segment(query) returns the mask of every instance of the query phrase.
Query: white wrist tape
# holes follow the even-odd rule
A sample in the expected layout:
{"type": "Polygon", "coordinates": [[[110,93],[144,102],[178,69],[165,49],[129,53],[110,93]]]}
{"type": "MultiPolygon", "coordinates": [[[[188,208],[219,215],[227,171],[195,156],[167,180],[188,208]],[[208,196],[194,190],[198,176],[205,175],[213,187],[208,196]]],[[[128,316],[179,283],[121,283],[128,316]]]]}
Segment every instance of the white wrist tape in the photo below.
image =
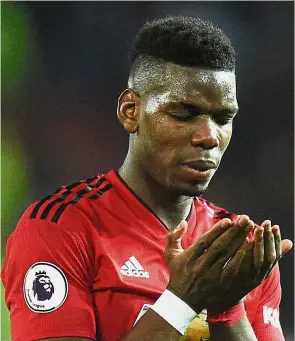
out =
{"type": "Polygon", "coordinates": [[[170,291],[166,289],[156,302],[150,308],[153,310],[183,335],[186,329],[194,318],[198,315],[190,306],[170,291]]]}

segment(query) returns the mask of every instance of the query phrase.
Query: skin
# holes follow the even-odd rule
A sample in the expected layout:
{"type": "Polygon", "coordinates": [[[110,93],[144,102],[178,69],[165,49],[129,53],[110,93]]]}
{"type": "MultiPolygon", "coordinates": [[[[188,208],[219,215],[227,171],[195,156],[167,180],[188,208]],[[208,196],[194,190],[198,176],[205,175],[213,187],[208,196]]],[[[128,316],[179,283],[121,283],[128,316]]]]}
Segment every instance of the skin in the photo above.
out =
{"type": "Polygon", "coordinates": [[[151,89],[146,93],[136,94],[132,89],[126,89],[120,97],[118,107],[118,117],[127,132],[131,134],[128,154],[119,172],[122,177],[128,184],[169,228],[175,228],[188,213],[192,204],[192,197],[202,195],[207,188],[220,163],[222,157],[231,140],[233,119],[238,111],[238,105],[236,97],[236,85],[234,72],[220,71],[190,68],[169,63],[161,79],[158,75],[156,90],[151,89]],[[181,163],[197,159],[211,159],[215,164],[215,168],[211,170],[209,178],[204,179],[198,179],[182,167],[181,163]]]}
{"type": "MultiPolygon", "coordinates": [[[[280,232],[278,225],[271,226],[271,221],[264,221],[261,226],[255,228],[254,241],[247,241],[247,235],[254,225],[248,216],[241,216],[235,222],[225,219],[217,223],[188,249],[182,250],[181,239],[187,229],[186,217],[190,210],[194,197],[204,193],[217,169],[231,139],[233,119],[238,111],[235,76],[234,72],[219,71],[185,67],[167,63],[165,69],[160,68],[158,72],[142,74],[142,82],[130,78],[129,87],[121,94],[118,104],[118,117],[125,130],[130,134],[129,150],[119,173],[129,186],[161,220],[168,228],[165,256],[171,275],[168,288],[199,312],[204,308],[215,313],[223,311],[236,304],[249,292],[263,281],[280,258],[291,249],[292,243],[288,240],[281,241],[280,232]],[[211,159],[215,164],[208,177],[199,177],[183,168],[182,163],[187,161],[198,159],[211,159]]],[[[160,316],[150,309],[121,341],[144,341],[180,340],[181,335],[160,316]]],[[[245,317],[230,327],[210,324],[211,341],[258,341],[246,317],[245,317]]],[[[45,340],[70,341],[88,341],[88,339],[70,337],[45,340]]]]}

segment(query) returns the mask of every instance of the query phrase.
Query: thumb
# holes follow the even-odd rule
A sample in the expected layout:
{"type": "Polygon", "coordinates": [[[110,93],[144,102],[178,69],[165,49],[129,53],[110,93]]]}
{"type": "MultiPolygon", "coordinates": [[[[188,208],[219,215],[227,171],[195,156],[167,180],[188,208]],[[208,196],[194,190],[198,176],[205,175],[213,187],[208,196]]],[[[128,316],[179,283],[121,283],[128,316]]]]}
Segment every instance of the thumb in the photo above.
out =
{"type": "Polygon", "coordinates": [[[281,243],[282,249],[282,256],[286,254],[289,250],[290,251],[293,246],[293,244],[291,240],[285,239],[284,240],[283,239],[281,243]]]}
{"type": "Polygon", "coordinates": [[[183,251],[183,249],[181,245],[181,240],[183,236],[186,232],[188,227],[187,221],[183,220],[182,220],[180,224],[174,229],[170,230],[167,234],[166,247],[165,254],[166,252],[166,257],[170,258],[170,259],[175,257],[175,256],[183,251]]]}

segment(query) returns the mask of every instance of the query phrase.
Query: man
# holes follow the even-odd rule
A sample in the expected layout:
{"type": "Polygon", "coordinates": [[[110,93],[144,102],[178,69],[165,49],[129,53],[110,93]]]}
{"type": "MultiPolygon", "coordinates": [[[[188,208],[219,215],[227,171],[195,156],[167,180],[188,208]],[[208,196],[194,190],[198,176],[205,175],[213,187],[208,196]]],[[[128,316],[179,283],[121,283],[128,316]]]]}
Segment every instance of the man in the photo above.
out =
{"type": "Polygon", "coordinates": [[[247,215],[237,216],[208,202],[201,197],[218,167],[231,138],[233,120],[238,110],[235,75],[235,52],[226,35],[212,24],[199,19],[182,17],[169,17],[146,23],[136,38],[132,64],[127,89],[121,94],[118,104],[118,118],[130,136],[128,153],[121,168],[60,188],[53,194],[29,206],[9,239],[2,276],[6,292],[6,302],[11,314],[12,339],[19,341],[42,340],[101,340],[105,341],[160,340],[273,341],[284,340],[279,321],[279,306],[281,295],[279,272],[277,262],[293,246],[289,240],[281,241],[279,227],[266,220],[258,227],[247,215]]]}

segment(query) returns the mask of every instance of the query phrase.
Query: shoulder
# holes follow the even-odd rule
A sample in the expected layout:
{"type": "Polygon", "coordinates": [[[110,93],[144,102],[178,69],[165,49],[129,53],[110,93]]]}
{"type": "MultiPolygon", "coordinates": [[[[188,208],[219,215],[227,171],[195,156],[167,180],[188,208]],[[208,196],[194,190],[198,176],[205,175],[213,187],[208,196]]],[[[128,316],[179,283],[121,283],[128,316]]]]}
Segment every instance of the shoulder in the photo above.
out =
{"type": "Polygon", "coordinates": [[[28,267],[32,264],[41,260],[54,263],[54,260],[61,258],[60,263],[67,269],[67,260],[73,264],[93,264],[94,260],[94,246],[96,239],[94,239],[99,237],[95,229],[95,223],[92,203],[96,202],[105,195],[112,185],[105,179],[104,175],[97,175],[88,179],[79,181],[69,185],[62,186],[53,193],[40,200],[33,203],[29,206],[20,219],[15,230],[8,238],[6,249],[6,262],[25,263],[24,267],[28,267]],[[18,259],[20,253],[27,256],[18,259]]]}
{"type": "Polygon", "coordinates": [[[90,202],[99,199],[105,193],[113,187],[103,174],[100,174],[87,179],[79,181],[69,185],[64,185],[57,189],[54,193],[47,196],[30,206],[27,212],[27,216],[31,219],[37,219],[46,220],[57,224],[61,219],[64,213],[73,207],[80,208],[83,212],[83,208],[90,202]]]}
{"type": "Polygon", "coordinates": [[[48,240],[56,240],[60,237],[73,241],[77,239],[81,239],[90,244],[97,216],[97,209],[100,201],[112,187],[111,183],[107,180],[103,174],[99,174],[87,179],[76,182],[72,184],[59,187],[56,191],[33,203],[28,207],[20,219],[15,230],[10,236],[8,240],[28,241],[36,238],[40,238],[48,240]]]}

